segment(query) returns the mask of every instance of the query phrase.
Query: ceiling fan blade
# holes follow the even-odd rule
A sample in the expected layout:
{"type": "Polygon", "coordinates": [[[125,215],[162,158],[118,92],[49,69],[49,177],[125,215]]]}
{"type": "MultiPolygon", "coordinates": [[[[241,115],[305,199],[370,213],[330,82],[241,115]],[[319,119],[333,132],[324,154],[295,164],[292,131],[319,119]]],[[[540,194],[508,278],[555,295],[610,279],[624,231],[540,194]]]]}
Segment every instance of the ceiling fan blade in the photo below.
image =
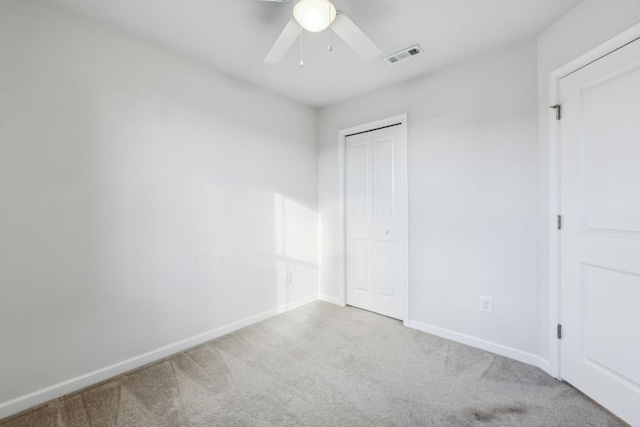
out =
{"type": "Polygon", "coordinates": [[[292,17],[264,59],[264,63],[275,63],[279,62],[283,59],[287,52],[298,37],[302,28],[300,26],[292,17]]]}
{"type": "Polygon", "coordinates": [[[332,24],[331,29],[341,38],[357,53],[366,60],[370,60],[376,58],[381,52],[380,48],[355,24],[345,15],[339,12],[332,24]]]}

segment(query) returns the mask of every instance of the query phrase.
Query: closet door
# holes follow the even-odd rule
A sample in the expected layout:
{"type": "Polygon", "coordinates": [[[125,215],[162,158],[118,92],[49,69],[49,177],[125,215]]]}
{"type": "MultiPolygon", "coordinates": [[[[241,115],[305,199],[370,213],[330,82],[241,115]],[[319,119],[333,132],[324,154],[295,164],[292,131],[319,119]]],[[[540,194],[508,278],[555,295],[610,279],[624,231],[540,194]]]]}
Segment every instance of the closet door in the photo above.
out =
{"type": "Polygon", "coordinates": [[[403,130],[400,126],[393,126],[346,137],[346,236],[347,304],[398,319],[403,319],[405,310],[406,256],[406,168],[406,143],[403,130]]]}

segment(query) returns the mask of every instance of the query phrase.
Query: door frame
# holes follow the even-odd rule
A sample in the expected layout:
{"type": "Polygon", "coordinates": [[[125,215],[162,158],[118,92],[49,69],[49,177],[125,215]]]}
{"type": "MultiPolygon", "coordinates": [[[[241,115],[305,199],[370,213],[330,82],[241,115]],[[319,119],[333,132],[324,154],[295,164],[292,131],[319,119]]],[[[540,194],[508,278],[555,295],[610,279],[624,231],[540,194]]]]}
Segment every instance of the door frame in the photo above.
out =
{"type": "MultiPolygon", "coordinates": [[[[551,375],[562,380],[560,340],[556,336],[557,325],[561,324],[561,314],[560,293],[561,289],[560,274],[561,257],[560,246],[561,242],[556,220],[557,215],[561,215],[560,208],[560,174],[561,170],[560,157],[560,121],[556,120],[556,112],[550,109],[548,118],[549,124],[549,164],[548,189],[549,193],[548,226],[548,236],[549,240],[548,251],[548,283],[549,297],[548,301],[549,315],[544,329],[548,331],[549,343],[549,367],[540,366],[551,375]]],[[[640,38],[640,24],[636,24],[623,32],[557,69],[549,74],[549,89],[548,98],[550,107],[560,102],[560,79],[590,64],[640,38]]]]}
{"type": "MultiPolygon", "coordinates": [[[[343,129],[339,130],[339,176],[338,180],[339,204],[339,209],[341,216],[339,233],[343,255],[340,259],[341,265],[342,291],[340,297],[340,305],[345,306],[347,304],[346,251],[346,139],[347,135],[374,130],[399,123],[398,127],[408,148],[407,129],[407,115],[406,113],[343,129]]],[[[404,325],[408,327],[409,317],[409,273],[408,228],[409,224],[408,219],[408,181],[406,187],[400,193],[403,206],[404,218],[402,218],[405,225],[403,230],[404,244],[402,245],[404,262],[403,265],[403,283],[401,284],[403,291],[403,316],[402,320],[404,325]]],[[[408,175],[407,158],[402,159],[408,175]]]]}

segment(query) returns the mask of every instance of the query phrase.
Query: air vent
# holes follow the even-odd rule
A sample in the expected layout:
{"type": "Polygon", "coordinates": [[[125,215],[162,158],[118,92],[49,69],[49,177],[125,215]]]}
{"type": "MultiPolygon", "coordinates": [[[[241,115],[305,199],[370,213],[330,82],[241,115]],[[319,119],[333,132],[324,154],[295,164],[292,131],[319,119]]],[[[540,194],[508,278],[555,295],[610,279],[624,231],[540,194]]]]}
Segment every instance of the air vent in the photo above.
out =
{"type": "Polygon", "coordinates": [[[423,53],[422,49],[417,45],[410,47],[394,54],[383,59],[388,63],[391,64],[395,64],[406,60],[423,53]]]}

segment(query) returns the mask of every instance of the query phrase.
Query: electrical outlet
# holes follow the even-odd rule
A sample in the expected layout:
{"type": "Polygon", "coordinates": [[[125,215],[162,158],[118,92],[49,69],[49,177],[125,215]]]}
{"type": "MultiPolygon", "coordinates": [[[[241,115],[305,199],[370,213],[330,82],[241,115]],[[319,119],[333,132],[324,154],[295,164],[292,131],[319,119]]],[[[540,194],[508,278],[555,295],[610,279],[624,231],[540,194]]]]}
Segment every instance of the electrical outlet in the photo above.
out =
{"type": "Polygon", "coordinates": [[[286,285],[290,285],[292,282],[292,272],[290,271],[286,271],[284,274],[284,284],[286,285]]]}
{"type": "Polygon", "coordinates": [[[481,296],[480,301],[480,310],[481,312],[492,313],[492,297],[481,296]]]}

